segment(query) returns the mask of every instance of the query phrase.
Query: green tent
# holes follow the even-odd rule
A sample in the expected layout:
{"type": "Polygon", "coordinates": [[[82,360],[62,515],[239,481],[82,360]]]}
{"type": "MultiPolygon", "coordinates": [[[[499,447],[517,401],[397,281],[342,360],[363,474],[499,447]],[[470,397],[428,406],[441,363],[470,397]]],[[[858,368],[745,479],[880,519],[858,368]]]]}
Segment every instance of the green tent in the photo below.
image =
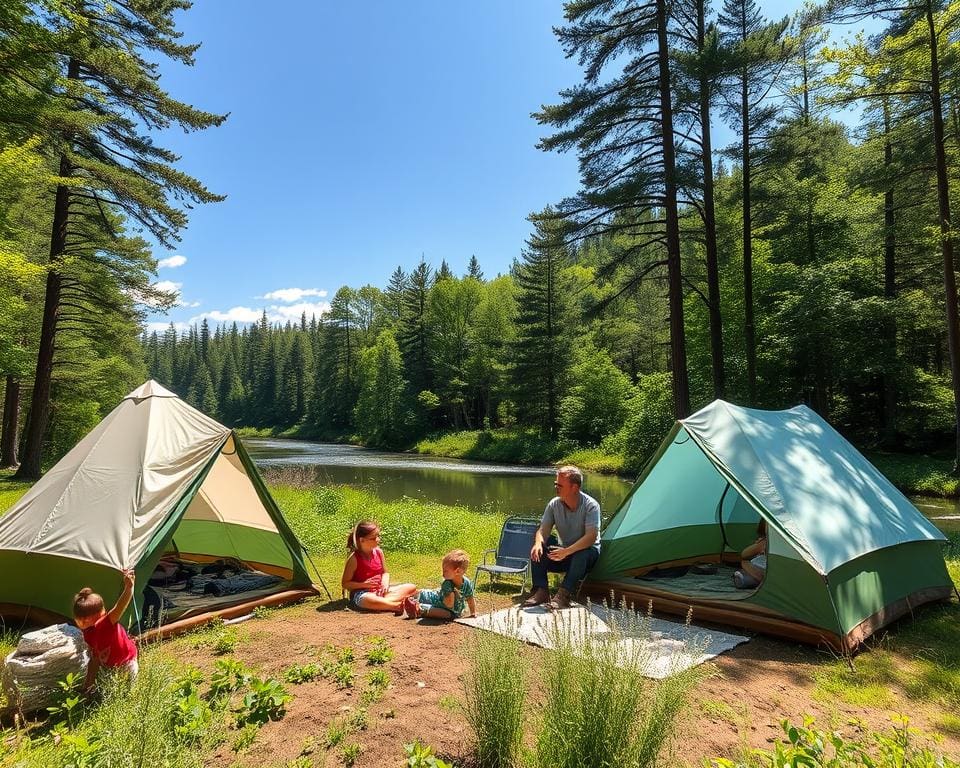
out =
{"type": "Polygon", "coordinates": [[[586,592],[601,598],[613,593],[637,605],[683,614],[692,608],[694,619],[732,624],[846,651],[853,649],[875,631],[923,603],[948,598],[954,588],[946,569],[941,546],[946,538],[882,474],[815,412],[802,405],[782,412],[747,409],[718,400],[674,425],[603,533],[601,556],[584,587],[586,592]],[[753,590],[736,590],[731,577],[742,549],[755,539],[760,517],[768,526],[768,565],[764,581],[753,590]],[[704,573],[715,569],[688,565],[718,563],[717,574],[704,573]]]}
{"type": "Polygon", "coordinates": [[[302,556],[304,550],[263,483],[245,449],[233,431],[195,409],[152,380],[132,392],[38,482],[0,520],[0,615],[38,623],[71,618],[73,594],[88,585],[110,602],[120,592],[120,569],[135,568],[137,579],[136,595],[126,619],[142,618],[145,590],[162,556],[200,564],[221,560],[277,578],[274,584],[241,592],[176,600],[164,619],[186,626],[214,615],[236,614],[256,604],[278,604],[314,592],[302,556]]]}

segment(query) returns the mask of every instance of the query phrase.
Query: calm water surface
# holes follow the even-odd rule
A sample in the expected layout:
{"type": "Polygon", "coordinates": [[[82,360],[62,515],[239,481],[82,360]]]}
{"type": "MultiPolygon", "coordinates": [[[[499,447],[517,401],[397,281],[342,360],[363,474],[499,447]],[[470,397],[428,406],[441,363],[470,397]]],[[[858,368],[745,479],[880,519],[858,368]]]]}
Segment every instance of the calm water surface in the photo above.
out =
{"type": "MultiPolygon", "coordinates": [[[[289,472],[308,473],[309,479],[320,485],[346,485],[367,489],[386,501],[409,497],[433,500],[445,504],[462,504],[474,507],[486,506],[514,514],[539,515],[548,499],[552,497],[554,469],[550,467],[520,467],[370,450],[353,446],[290,440],[257,438],[243,440],[252,457],[269,479],[274,480],[289,472]]],[[[605,517],[611,515],[629,491],[633,481],[620,477],[588,473],[583,490],[599,500],[605,517]]],[[[918,509],[944,531],[960,531],[960,500],[922,497],[910,497],[918,509]]]]}
{"type": "MultiPolygon", "coordinates": [[[[322,485],[346,485],[369,490],[387,502],[407,497],[433,500],[442,503],[497,508],[509,513],[528,515],[541,514],[545,504],[554,494],[553,484],[555,469],[551,467],[521,467],[370,450],[353,446],[290,440],[257,438],[243,440],[248,452],[269,480],[275,480],[290,472],[307,472],[316,483],[322,485]]],[[[598,499],[605,515],[611,514],[626,495],[632,484],[629,480],[613,476],[587,473],[583,490],[598,499]]]]}

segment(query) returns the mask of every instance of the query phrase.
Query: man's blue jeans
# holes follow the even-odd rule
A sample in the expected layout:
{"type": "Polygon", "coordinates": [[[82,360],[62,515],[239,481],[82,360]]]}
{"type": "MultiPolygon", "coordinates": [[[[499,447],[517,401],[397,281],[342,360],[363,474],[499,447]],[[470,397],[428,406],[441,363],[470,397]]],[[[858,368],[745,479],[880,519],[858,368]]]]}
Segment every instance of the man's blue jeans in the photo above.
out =
{"type": "Polygon", "coordinates": [[[561,586],[572,594],[576,592],[578,584],[597,561],[599,557],[599,547],[591,547],[578,551],[560,561],[550,560],[545,546],[539,561],[531,561],[532,582],[534,588],[548,588],[548,573],[565,573],[561,586]]]}

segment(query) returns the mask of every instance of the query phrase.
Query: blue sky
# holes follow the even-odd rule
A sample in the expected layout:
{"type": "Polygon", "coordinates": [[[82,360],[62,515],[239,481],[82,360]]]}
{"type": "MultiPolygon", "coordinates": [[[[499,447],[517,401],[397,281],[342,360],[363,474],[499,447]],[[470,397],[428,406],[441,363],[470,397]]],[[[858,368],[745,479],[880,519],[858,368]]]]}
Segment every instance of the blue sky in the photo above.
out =
{"type": "MultiPolygon", "coordinates": [[[[535,149],[542,130],[529,115],[581,79],[577,62],[565,59],[551,29],[562,22],[562,4],[556,0],[487,0],[483,2],[307,1],[265,4],[257,0],[201,1],[178,19],[186,41],[202,43],[194,68],[163,64],[161,83],[173,97],[211,111],[231,113],[224,126],[193,134],[170,130],[157,140],[183,156],[179,166],[228,198],[226,202],[194,208],[180,244],[172,251],[157,250],[159,282],[180,292],[180,304],[165,315],[151,315],[148,330],[174,323],[250,321],[266,309],[274,322],[321,312],[340,286],[384,285],[398,264],[408,271],[422,258],[437,268],[443,258],[460,275],[474,253],[488,278],[507,270],[529,234],[527,215],[577,190],[576,158],[535,149]]],[[[792,2],[766,4],[768,17],[780,17],[797,6],[792,2]]]]}

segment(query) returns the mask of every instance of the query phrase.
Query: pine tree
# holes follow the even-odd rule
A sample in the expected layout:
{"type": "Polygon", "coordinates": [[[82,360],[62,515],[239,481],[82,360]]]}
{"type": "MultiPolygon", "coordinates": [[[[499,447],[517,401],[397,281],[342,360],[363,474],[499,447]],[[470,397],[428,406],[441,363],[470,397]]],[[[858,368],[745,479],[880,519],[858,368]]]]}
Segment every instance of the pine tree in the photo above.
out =
{"type": "Polygon", "coordinates": [[[529,218],[535,227],[514,276],[517,286],[517,335],[514,345],[512,377],[519,409],[526,418],[538,424],[555,439],[559,428],[559,404],[573,347],[573,327],[569,286],[564,284],[562,271],[570,262],[569,255],[557,233],[557,223],[550,209],[529,218]]]}
{"type": "Polygon", "coordinates": [[[391,275],[385,293],[387,311],[389,315],[395,323],[399,323],[402,316],[404,304],[404,297],[409,283],[407,275],[399,265],[391,275]]]}
{"type": "Polygon", "coordinates": [[[429,343],[430,331],[427,319],[427,302],[433,282],[430,267],[422,260],[419,265],[411,272],[404,298],[403,310],[398,335],[398,341],[403,357],[404,367],[412,392],[416,394],[430,387],[432,380],[429,355],[429,343]]]}
{"type": "Polygon", "coordinates": [[[476,255],[472,255],[469,262],[466,276],[476,279],[482,282],[484,278],[483,273],[481,269],[476,255]]]}
{"type": "Polygon", "coordinates": [[[453,273],[445,259],[441,261],[441,265],[436,274],[436,282],[453,278],[453,273]]]}
{"type": "Polygon", "coordinates": [[[567,224],[561,233],[568,244],[592,236],[617,234],[624,247],[607,269],[613,270],[623,264],[634,266],[633,283],[666,267],[670,313],[671,362],[675,413],[679,419],[690,412],[684,322],[684,288],[681,264],[678,199],[677,155],[669,39],[669,10],[667,0],[579,0],[565,4],[566,25],[556,31],[567,56],[577,56],[585,69],[584,83],[561,93],[562,103],[545,107],[535,116],[541,124],[553,126],[558,132],[541,140],[539,147],[548,150],[577,150],[581,171],[581,192],[560,204],[558,211],[567,224]],[[600,81],[609,64],[620,69],[610,80],[600,81]]]}
{"type": "Polygon", "coordinates": [[[200,111],[171,98],[160,87],[153,58],[162,56],[190,66],[197,46],[179,43],[173,14],[188,5],[180,0],[161,4],[123,3],[79,0],[44,5],[44,16],[31,18],[34,31],[54,32],[52,41],[64,67],[60,77],[34,86],[54,102],[42,138],[49,153],[58,155],[58,175],[65,181],[56,187],[42,326],[22,463],[17,475],[26,480],[40,476],[43,440],[48,425],[56,339],[67,305],[83,306],[78,322],[99,322],[96,311],[86,312],[90,306],[126,314],[131,310],[122,303],[114,305],[109,291],[98,290],[103,284],[87,282],[91,270],[105,272],[126,291],[121,296],[139,295],[159,303],[173,299],[150,288],[148,278],[153,266],[144,240],[121,236],[118,211],[133,219],[162,244],[171,244],[186,223],[186,215],[175,201],[212,202],[220,199],[192,177],[174,168],[176,155],[158,146],[143,131],[143,126],[166,128],[174,124],[191,131],[220,124],[225,117],[200,111]]]}

